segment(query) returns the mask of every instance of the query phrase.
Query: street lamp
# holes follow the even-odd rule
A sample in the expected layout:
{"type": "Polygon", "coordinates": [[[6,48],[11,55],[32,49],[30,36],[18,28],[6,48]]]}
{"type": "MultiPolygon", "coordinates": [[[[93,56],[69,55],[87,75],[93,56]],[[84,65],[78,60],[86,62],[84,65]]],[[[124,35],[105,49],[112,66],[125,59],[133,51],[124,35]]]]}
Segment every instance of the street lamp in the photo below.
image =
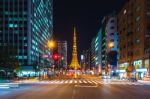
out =
{"type": "Polygon", "coordinates": [[[114,47],[114,42],[109,42],[108,46],[110,49],[114,47]]]}
{"type": "Polygon", "coordinates": [[[55,48],[56,45],[54,40],[49,40],[47,43],[48,48],[52,49],[55,48]]]}
{"type": "MultiPolygon", "coordinates": [[[[56,44],[54,40],[48,40],[47,45],[46,43],[45,48],[47,48],[51,50],[51,54],[52,53],[54,48],[55,48],[56,44]]],[[[49,55],[44,55],[47,56],[46,58],[48,58],[48,56],[49,55]]],[[[52,54],[51,55],[52,57],[52,54]]],[[[47,70],[48,70],[48,69],[47,68],[47,70]]],[[[48,72],[47,73],[48,75],[48,72]]],[[[45,77],[44,76],[44,78],[45,78],[45,77]]]]}

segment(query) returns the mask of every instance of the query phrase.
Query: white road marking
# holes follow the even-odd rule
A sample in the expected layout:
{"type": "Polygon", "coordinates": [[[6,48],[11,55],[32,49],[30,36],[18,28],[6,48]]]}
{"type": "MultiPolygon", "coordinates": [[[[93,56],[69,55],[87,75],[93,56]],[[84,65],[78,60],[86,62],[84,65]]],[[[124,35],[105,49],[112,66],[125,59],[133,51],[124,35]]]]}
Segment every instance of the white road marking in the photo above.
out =
{"type": "Polygon", "coordinates": [[[79,80],[79,83],[81,83],[83,82],[79,80]]]}
{"type": "Polygon", "coordinates": [[[79,85],[75,85],[75,87],[81,87],[90,88],[92,87],[95,88],[99,86],[87,86],[79,85]]]}
{"type": "Polygon", "coordinates": [[[88,82],[84,81],[82,82],[86,83],[88,82]]]}
{"type": "Polygon", "coordinates": [[[77,83],[76,79],[74,82],[77,83]]]}
{"type": "Polygon", "coordinates": [[[73,81],[71,79],[69,83],[73,83],[73,81]]]}

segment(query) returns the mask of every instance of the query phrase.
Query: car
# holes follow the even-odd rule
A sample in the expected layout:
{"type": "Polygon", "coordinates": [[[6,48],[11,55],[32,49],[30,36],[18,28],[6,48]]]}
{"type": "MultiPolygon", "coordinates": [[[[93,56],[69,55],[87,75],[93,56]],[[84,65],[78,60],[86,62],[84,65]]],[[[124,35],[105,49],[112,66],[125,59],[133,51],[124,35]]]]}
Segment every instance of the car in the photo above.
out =
{"type": "Polygon", "coordinates": [[[133,82],[137,82],[137,79],[133,77],[132,77],[128,79],[129,81],[133,82]]]}
{"type": "Polygon", "coordinates": [[[102,79],[110,79],[112,78],[108,75],[104,75],[106,76],[102,76],[102,79]]]}

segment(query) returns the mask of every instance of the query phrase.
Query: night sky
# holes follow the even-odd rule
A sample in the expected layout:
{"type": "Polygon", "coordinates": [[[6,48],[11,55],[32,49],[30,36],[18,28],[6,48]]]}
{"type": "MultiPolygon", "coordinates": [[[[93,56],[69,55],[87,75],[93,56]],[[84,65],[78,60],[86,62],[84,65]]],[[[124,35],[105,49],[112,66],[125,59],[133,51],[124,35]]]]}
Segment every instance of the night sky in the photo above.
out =
{"type": "Polygon", "coordinates": [[[69,62],[70,64],[70,60],[72,49],[73,30],[74,25],[77,29],[78,51],[79,56],[81,54],[82,50],[84,50],[90,47],[90,44],[93,37],[96,36],[97,33],[100,27],[101,21],[103,17],[104,16],[114,11],[114,10],[118,11],[121,7],[125,1],[126,0],[53,0],[53,9],[54,27],[54,38],[57,40],[66,40],[68,43],[68,56],[69,62]]]}

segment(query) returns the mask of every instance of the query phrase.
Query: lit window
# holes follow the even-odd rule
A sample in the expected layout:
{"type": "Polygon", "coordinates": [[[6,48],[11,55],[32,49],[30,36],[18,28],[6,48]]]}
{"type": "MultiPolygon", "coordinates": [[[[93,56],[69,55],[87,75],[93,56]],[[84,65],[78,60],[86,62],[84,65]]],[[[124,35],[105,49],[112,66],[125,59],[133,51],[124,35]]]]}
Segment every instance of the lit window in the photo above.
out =
{"type": "Polygon", "coordinates": [[[126,12],[126,8],[124,11],[124,14],[126,14],[127,10],[126,12]]]}
{"type": "Polygon", "coordinates": [[[139,21],[140,20],[140,16],[138,16],[137,18],[136,16],[136,21],[139,21]]]}
{"type": "Polygon", "coordinates": [[[136,42],[137,44],[141,42],[140,41],[139,39],[136,39],[136,42]]]}

